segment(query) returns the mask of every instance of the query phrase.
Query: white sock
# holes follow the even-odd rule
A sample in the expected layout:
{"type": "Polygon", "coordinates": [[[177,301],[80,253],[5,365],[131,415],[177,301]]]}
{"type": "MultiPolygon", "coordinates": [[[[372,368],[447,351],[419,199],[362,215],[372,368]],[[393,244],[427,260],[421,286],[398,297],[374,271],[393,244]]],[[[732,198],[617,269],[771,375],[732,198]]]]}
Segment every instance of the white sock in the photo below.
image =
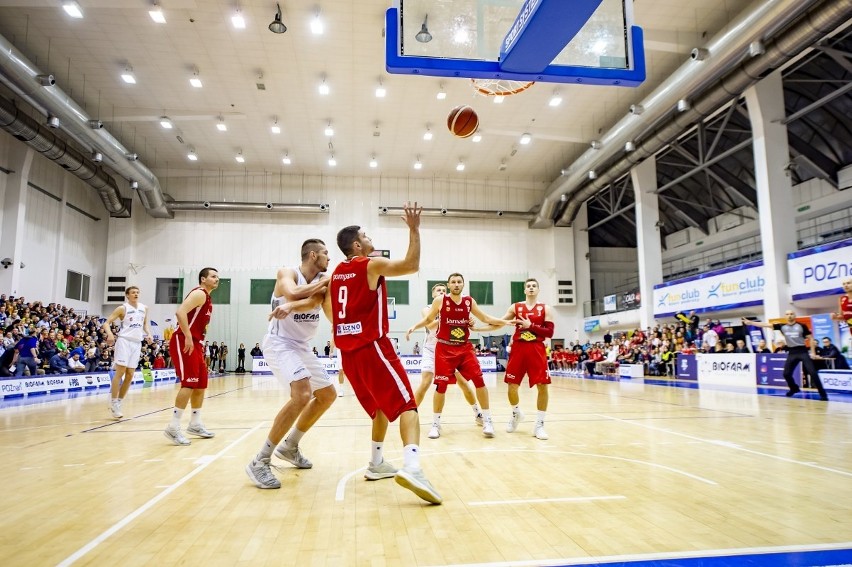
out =
{"type": "Polygon", "coordinates": [[[380,465],[383,461],[383,442],[376,442],[372,442],[371,464],[375,466],[380,465]]]}
{"type": "Polygon", "coordinates": [[[293,448],[297,447],[299,442],[305,433],[301,431],[294,427],[286,438],[285,441],[285,446],[289,448],[293,448]]]}
{"type": "Polygon", "coordinates": [[[537,414],[538,414],[537,419],[536,426],[543,426],[545,418],[546,412],[547,411],[538,411],[537,414]]]}
{"type": "Polygon", "coordinates": [[[264,447],[260,451],[255,458],[255,461],[261,461],[259,460],[270,458],[274,449],[275,445],[269,438],[265,442],[264,447]]]}
{"type": "Polygon", "coordinates": [[[190,425],[200,425],[201,423],[200,414],[201,408],[197,408],[199,409],[193,408],[191,412],[190,425]]]}
{"type": "Polygon", "coordinates": [[[486,421],[490,421],[491,419],[491,413],[490,409],[483,409],[482,412],[483,416],[486,421]]]}
{"type": "Polygon", "coordinates": [[[481,412],[481,410],[478,404],[479,403],[475,403],[471,406],[473,410],[475,416],[478,416],[481,412]]]}
{"type": "Polygon", "coordinates": [[[433,415],[433,426],[440,426],[441,414],[439,413],[433,415]]]}
{"type": "Polygon", "coordinates": [[[519,404],[512,406],[513,415],[514,414],[520,414],[521,411],[520,408],[519,404]]]}
{"type": "Polygon", "coordinates": [[[420,470],[420,454],[418,445],[411,444],[404,446],[404,468],[411,470],[420,470]]]}
{"type": "Polygon", "coordinates": [[[173,410],[173,414],[171,419],[170,426],[173,429],[180,429],[181,419],[184,413],[184,409],[180,409],[174,406],[173,410]]]}

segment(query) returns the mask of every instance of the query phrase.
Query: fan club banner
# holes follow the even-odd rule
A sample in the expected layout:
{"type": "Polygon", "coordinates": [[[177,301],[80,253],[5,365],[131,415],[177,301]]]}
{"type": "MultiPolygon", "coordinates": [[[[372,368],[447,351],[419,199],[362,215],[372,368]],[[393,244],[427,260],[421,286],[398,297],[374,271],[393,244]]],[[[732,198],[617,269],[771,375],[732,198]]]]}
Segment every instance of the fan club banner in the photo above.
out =
{"type": "Polygon", "coordinates": [[[654,289],[654,317],[659,318],[669,317],[679,312],[721,310],[758,305],[762,305],[765,284],[763,262],[752,262],[739,266],[658,285],[654,289]]]}

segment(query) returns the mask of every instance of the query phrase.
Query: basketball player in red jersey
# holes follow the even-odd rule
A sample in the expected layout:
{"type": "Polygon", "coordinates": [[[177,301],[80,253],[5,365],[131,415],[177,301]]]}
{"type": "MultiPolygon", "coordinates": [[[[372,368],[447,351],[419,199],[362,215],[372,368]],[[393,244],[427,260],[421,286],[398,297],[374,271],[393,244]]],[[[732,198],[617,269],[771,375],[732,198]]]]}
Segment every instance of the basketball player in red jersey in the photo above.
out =
{"type": "Polygon", "coordinates": [[[532,277],[524,281],[525,301],[513,304],[506,312],[504,319],[514,318],[518,322],[511,344],[511,353],[508,360],[504,380],[508,387],[508,399],[513,411],[513,415],[507,427],[507,432],[514,432],[523,417],[519,404],[519,387],[525,375],[529,377],[529,387],[538,387],[537,406],[538,414],[533,434],[539,440],[547,440],[548,436],[544,429],[544,421],[549,398],[548,386],[551,382],[548,370],[544,340],[553,336],[554,328],[552,317],[552,309],[546,304],[537,302],[537,298],[540,290],[538,281],[532,277]]]}
{"type": "Polygon", "coordinates": [[[430,503],[441,504],[442,498],[426,478],[420,464],[419,438],[420,432],[416,401],[405,370],[388,336],[387,296],[385,278],[417,273],[420,261],[420,216],[423,208],[405,203],[404,219],[409,228],[409,243],[405,258],[398,260],[368,256],[375,248],[360,226],[348,226],[338,231],[337,244],[347,258],[337,266],[332,275],[330,289],[325,298],[325,306],[332,311],[334,342],[340,352],[342,367],[359,402],[372,419],[372,457],[365,476],[369,481],[393,477],[396,482],[430,503]],[[389,422],[397,419],[404,448],[404,466],[399,470],[383,460],[382,449],[389,422]]]}
{"type": "Polygon", "coordinates": [[[181,388],[176,397],[171,422],[164,431],[164,435],[176,445],[189,445],[190,441],[182,433],[180,429],[181,418],[189,401],[193,412],[186,432],[204,438],[212,438],[215,434],[208,431],[201,422],[200,414],[208,381],[208,371],[204,356],[204,342],[207,328],[212,312],[212,304],[210,293],[219,286],[219,276],[216,269],[207,267],[199,272],[199,286],[190,291],[176,311],[176,316],[179,327],[172,336],[169,343],[169,352],[174,363],[176,372],[181,382],[181,388]]]}
{"type": "Polygon", "coordinates": [[[422,320],[408,330],[408,334],[419,328],[426,327],[439,316],[435,357],[435,380],[436,388],[433,400],[433,424],[428,437],[434,439],[440,437],[441,425],[440,420],[448,384],[456,383],[456,371],[474,383],[483,418],[483,436],[490,438],[494,436],[494,432],[489,403],[488,391],[485,385],[481,368],[474,352],[473,345],[469,342],[471,314],[494,328],[512,324],[514,320],[506,321],[492,317],[483,312],[472,297],[462,295],[464,284],[464,277],[458,273],[452,273],[447,280],[450,294],[436,297],[431,307],[422,320]]]}
{"type": "Polygon", "coordinates": [[[840,282],[845,295],[839,297],[840,312],[832,314],[832,318],[836,320],[846,322],[852,329],[852,277],[846,277],[840,282]]]}

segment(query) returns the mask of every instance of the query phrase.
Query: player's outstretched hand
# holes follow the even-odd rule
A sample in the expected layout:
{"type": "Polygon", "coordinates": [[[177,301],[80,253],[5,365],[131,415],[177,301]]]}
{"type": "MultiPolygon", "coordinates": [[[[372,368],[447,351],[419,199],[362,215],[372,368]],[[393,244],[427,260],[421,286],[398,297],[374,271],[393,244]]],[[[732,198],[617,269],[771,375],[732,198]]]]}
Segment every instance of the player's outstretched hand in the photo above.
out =
{"type": "Polygon", "coordinates": [[[405,216],[402,217],[410,229],[418,229],[420,224],[420,218],[422,211],[422,206],[418,207],[417,201],[412,205],[406,201],[403,206],[405,216]]]}

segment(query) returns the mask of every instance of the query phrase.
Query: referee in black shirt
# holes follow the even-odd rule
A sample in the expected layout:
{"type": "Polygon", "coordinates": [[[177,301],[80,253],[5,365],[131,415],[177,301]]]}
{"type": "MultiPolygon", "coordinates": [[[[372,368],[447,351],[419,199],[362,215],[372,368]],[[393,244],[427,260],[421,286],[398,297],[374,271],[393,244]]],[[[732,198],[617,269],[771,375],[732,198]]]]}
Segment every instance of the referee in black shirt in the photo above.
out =
{"type": "Polygon", "coordinates": [[[784,368],[783,375],[788,385],[789,389],[785,396],[792,397],[801,390],[794,380],[793,372],[801,361],[804,371],[811,377],[817,388],[821,400],[827,402],[828,398],[811,357],[816,356],[814,340],[810,343],[810,354],[806,345],[806,338],[812,335],[807,325],[796,322],[796,313],[788,309],[785,313],[786,324],[774,324],[742,318],[743,324],[772,329],[780,331],[784,336],[788,350],[787,358],[784,368]]]}

